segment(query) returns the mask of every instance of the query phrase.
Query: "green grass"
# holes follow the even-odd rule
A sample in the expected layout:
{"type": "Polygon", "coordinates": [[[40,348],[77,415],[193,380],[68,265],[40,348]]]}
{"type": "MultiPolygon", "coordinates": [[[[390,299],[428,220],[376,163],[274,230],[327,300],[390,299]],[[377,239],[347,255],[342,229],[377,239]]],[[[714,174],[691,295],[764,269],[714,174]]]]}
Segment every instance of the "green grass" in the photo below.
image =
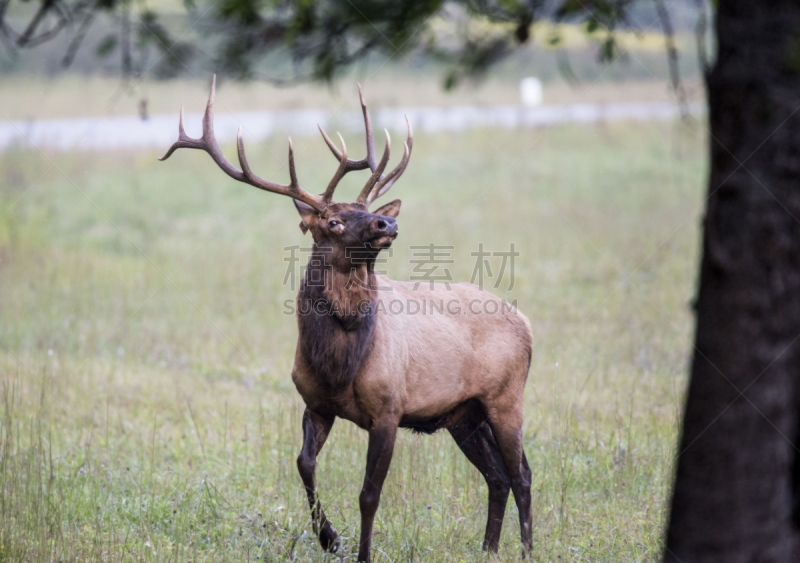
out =
{"type": "MultiPolygon", "coordinates": [[[[48,155],[20,150],[0,154],[0,377],[2,381],[2,423],[0,427],[0,561],[335,561],[317,547],[295,465],[301,442],[302,404],[289,379],[296,337],[295,319],[284,314],[283,302],[295,293],[284,285],[286,245],[307,244],[289,199],[262,193],[227,179],[201,152],[185,151],[160,164],[153,153],[48,155]]],[[[391,194],[402,198],[401,233],[387,267],[392,276],[409,279],[410,245],[454,244],[452,277],[469,281],[479,242],[488,250],[507,250],[512,241],[518,251],[513,291],[497,290],[530,317],[536,342],[526,393],[525,445],[534,472],[534,561],[652,561],[659,558],[692,328],[689,308],[695,277],[699,215],[705,171],[705,136],[675,124],[634,123],[592,127],[566,126],[544,131],[477,131],[464,134],[417,135],[411,165],[391,194]]],[[[480,548],[486,512],[486,487],[444,431],[429,437],[402,432],[376,520],[375,555],[379,561],[484,561],[480,548]]],[[[365,463],[366,433],[340,420],[319,459],[318,480],[322,501],[351,554],[358,531],[358,497],[365,463]]],[[[320,138],[295,139],[301,183],[320,190],[336,167],[320,138]]],[[[250,147],[250,159],[261,176],[284,181],[285,143],[271,141],[250,147]]],[[[520,556],[517,517],[511,501],[497,560],[515,560],[520,556]]],[[[364,178],[348,178],[340,196],[353,197],[364,178]]],[[[355,134],[347,144],[362,147],[355,134]]]]}

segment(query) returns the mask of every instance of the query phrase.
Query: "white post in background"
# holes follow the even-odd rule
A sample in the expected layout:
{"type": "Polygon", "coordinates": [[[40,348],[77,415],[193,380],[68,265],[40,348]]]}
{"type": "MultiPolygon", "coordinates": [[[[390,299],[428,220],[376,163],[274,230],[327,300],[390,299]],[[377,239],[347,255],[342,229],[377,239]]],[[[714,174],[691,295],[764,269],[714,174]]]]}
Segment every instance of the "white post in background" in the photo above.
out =
{"type": "Polygon", "coordinates": [[[521,103],[525,106],[532,107],[541,105],[543,98],[543,88],[541,80],[536,77],[527,77],[520,80],[520,86],[519,84],[521,103]]]}

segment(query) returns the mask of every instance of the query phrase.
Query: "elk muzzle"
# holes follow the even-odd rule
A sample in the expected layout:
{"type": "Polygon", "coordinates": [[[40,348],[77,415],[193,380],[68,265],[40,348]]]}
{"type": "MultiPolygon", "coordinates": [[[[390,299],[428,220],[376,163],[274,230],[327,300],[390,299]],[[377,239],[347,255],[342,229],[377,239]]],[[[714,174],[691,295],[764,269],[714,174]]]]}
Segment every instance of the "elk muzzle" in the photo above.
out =
{"type": "Polygon", "coordinates": [[[393,241],[398,236],[398,229],[396,220],[391,217],[378,215],[371,219],[367,231],[367,242],[374,248],[386,248],[390,247],[393,241]]]}

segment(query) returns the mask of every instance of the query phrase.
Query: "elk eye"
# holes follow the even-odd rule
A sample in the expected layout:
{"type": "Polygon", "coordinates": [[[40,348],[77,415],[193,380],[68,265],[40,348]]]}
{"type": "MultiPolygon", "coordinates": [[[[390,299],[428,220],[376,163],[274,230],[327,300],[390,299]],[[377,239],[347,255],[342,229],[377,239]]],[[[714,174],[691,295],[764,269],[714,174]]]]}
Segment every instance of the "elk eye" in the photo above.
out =
{"type": "Polygon", "coordinates": [[[340,221],[336,220],[331,220],[328,224],[329,229],[333,232],[339,234],[337,233],[341,233],[344,229],[344,226],[340,221]]]}

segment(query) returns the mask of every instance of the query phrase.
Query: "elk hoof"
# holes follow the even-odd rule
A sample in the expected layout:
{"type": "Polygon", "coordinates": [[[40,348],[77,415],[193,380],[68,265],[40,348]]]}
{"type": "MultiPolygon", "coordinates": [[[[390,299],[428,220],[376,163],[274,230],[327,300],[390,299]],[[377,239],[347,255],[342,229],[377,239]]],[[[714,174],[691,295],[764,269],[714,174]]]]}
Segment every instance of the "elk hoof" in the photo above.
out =
{"type": "Polygon", "coordinates": [[[322,530],[319,536],[320,543],[323,549],[330,553],[334,553],[338,551],[340,545],[337,532],[330,525],[326,525],[322,530]]]}

